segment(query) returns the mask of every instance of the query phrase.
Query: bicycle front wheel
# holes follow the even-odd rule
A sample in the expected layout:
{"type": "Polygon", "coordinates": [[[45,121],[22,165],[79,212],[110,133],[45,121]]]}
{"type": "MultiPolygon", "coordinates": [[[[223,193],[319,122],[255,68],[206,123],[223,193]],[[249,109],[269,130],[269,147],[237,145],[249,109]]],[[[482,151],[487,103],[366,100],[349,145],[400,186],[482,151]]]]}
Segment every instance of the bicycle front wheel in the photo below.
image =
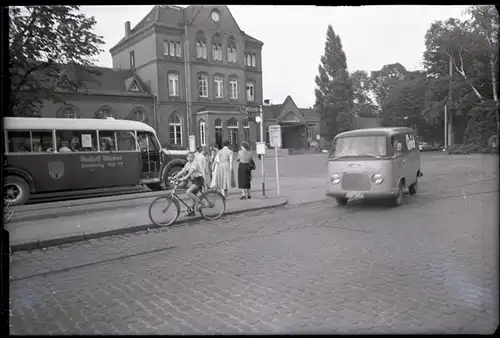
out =
{"type": "Polygon", "coordinates": [[[226,208],[226,204],[224,196],[220,192],[211,190],[203,193],[201,197],[201,202],[202,204],[199,210],[201,216],[207,220],[215,220],[220,218],[224,213],[226,208]]]}
{"type": "Polygon", "coordinates": [[[152,223],[158,226],[162,227],[167,226],[171,226],[177,219],[180,213],[180,207],[178,201],[174,198],[170,196],[160,196],[153,201],[149,207],[149,212],[148,210],[149,217],[152,223]]]}

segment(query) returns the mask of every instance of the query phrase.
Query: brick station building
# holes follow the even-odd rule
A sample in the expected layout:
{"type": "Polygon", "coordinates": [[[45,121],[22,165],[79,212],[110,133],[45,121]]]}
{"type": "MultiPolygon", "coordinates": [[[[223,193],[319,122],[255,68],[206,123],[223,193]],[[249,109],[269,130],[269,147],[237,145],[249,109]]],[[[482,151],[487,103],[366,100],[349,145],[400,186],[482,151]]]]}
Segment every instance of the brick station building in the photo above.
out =
{"type": "MultiPolygon", "coordinates": [[[[101,74],[84,90],[67,94],[65,106],[47,102],[38,113],[42,116],[73,118],[88,118],[108,116],[119,119],[126,118],[148,123],[155,128],[163,145],[188,146],[188,135],[195,135],[197,145],[220,144],[226,139],[236,147],[243,140],[249,141],[255,148],[255,142],[260,140],[259,125],[244,112],[243,106],[259,106],[263,104],[262,67],[262,42],[241,30],[227,6],[192,5],[184,8],[166,5],[156,5],[133,29],[129,22],[125,22],[124,36],[111,50],[113,68],[97,68],[101,74]]],[[[283,127],[283,148],[305,148],[319,136],[319,118],[312,109],[299,109],[289,95],[282,104],[275,104],[264,108],[265,131],[269,125],[279,124],[283,127]]],[[[71,71],[62,75],[72,77],[71,71]]]]}

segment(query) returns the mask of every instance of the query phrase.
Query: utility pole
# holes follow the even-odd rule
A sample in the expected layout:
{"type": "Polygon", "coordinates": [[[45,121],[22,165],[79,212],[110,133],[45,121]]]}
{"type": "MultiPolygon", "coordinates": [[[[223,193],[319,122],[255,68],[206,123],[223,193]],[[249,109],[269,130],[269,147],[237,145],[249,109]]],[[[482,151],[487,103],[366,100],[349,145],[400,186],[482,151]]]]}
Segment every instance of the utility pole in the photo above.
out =
{"type": "Polygon", "coordinates": [[[450,106],[448,110],[450,114],[449,118],[448,119],[448,124],[447,130],[448,134],[447,135],[448,145],[452,145],[454,143],[453,136],[453,115],[451,111],[452,97],[452,81],[453,71],[452,58],[450,54],[449,56],[449,79],[448,98],[448,102],[450,106]]]}

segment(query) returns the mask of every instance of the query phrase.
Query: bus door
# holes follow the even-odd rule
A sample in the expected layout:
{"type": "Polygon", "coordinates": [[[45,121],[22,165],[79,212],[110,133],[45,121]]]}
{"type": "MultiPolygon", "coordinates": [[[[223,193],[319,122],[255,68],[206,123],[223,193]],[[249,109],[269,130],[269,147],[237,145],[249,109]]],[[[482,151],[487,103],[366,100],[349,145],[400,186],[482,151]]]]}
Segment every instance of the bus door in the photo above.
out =
{"type": "Polygon", "coordinates": [[[154,134],[150,132],[138,131],[137,136],[141,152],[142,162],[141,178],[143,182],[152,181],[159,181],[160,179],[162,166],[161,159],[161,148],[154,134]]]}

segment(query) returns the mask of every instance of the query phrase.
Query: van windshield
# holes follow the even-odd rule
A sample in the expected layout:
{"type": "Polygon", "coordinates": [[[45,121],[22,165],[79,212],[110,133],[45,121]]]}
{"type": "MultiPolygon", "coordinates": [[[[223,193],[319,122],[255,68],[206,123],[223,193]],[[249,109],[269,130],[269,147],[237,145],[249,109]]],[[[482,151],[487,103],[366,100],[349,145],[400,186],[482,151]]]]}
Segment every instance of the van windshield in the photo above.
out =
{"type": "Polygon", "coordinates": [[[358,137],[345,137],[337,138],[333,144],[329,154],[331,158],[350,156],[354,157],[363,156],[371,156],[373,157],[386,156],[387,152],[386,136],[360,136],[358,137]]]}

